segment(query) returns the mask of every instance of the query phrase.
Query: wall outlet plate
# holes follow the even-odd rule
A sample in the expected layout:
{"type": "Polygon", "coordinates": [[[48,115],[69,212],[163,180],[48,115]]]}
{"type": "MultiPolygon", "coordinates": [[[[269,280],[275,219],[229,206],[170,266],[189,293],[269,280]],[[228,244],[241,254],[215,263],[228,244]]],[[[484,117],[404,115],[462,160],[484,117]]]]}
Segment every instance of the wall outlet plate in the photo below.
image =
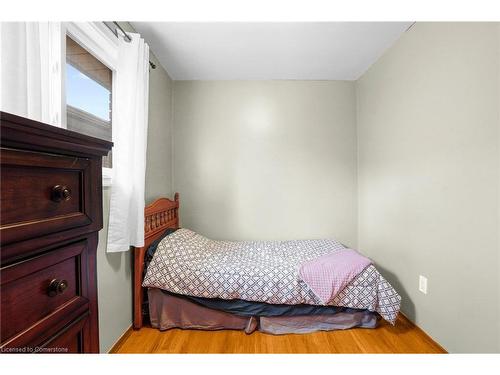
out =
{"type": "Polygon", "coordinates": [[[421,275],[419,277],[419,291],[425,294],[427,294],[427,278],[421,275]]]}

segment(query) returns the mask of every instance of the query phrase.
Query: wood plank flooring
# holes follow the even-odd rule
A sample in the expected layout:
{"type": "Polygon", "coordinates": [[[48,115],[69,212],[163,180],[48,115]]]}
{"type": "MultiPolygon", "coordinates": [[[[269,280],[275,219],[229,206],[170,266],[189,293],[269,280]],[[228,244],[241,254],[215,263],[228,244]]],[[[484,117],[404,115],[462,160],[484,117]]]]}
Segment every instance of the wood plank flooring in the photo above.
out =
{"type": "Polygon", "coordinates": [[[376,329],[367,329],[357,328],[353,329],[306,334],[272,335],[257,332],[247,335],[241,331],[224,330],[220,331],[185,330],[173,329],[162,332],[150,327],[144,327],[138,331],[129,330],[110,352],[115,353],[273,353],[277,354],[286,353],[446,353],[446,351],[406,318],[400,314],[396,325],[392,326],[382,320],[376,329]]]}

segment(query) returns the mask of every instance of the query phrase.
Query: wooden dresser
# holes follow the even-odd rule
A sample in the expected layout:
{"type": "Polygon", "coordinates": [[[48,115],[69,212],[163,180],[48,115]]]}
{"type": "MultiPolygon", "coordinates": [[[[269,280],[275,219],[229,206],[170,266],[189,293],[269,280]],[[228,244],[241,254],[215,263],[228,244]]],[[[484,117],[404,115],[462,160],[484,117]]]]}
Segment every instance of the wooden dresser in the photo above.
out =
{"type": "Polygon", "coordinates": [[[112,143],[6,113],[0,112],[1,119],[0,136],[1,140],[0,263],[0,287],[1,305],[0,352],[95,353],[99,351],[96,270],[96,251],[99,231],[102,227],[102,158],[111,149],[112,143]]]}

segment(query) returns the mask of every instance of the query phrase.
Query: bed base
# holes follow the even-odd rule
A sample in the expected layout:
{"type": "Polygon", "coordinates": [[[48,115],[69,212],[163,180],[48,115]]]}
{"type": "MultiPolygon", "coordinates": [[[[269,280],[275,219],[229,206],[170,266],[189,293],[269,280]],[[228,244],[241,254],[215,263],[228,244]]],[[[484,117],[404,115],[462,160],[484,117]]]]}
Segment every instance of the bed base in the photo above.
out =
{"type": "Polygon", "coordinates": [[[146,313],[142,307],[146,288],[142,287],[142,280],[144,268],[144,258],[147,250],[151,243],[161,236],[164,231],[169,228],[173,228],[177,229],[179,226],[179,217],[178,213],[179,205],[179,194],[175,192],[174,201],[163,197],[157,200],[145,207],[145,225],[144,230],[145,234],[144,247],[133,247],[133,254],[134,259],[133,264],[133,327],[136,331],[142,327],[144,318],[146,313]]]}

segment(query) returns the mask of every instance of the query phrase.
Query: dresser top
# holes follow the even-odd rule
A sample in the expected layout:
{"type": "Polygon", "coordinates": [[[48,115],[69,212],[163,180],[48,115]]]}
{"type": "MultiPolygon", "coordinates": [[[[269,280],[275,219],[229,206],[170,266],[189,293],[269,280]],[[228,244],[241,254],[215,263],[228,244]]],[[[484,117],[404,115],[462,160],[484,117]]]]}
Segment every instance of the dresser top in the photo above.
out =
{"type": "Polygon", "coordinates": [[[2,147],[11,147],[31,149],[48,152],[58,152],[71,151],[72,154],[87,155],[107,155],[114,143],[85,135],[72,131],[22,117],[12,114],[0,111],[0,142],[2,147]]]}

